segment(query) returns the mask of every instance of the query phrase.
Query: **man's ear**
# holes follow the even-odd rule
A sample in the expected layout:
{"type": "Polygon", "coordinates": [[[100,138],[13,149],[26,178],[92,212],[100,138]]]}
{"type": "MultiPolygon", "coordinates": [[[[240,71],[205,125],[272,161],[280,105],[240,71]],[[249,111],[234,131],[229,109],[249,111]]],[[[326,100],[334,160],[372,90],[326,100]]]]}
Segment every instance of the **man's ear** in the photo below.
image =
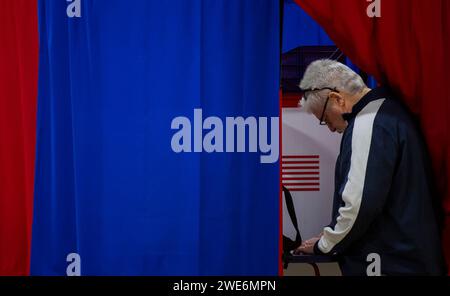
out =
{"type": "Polygon", "coordinates": [[[330,98],[334,100],[339,107],[344,108],[345,106],[345,101],[341,94],[337,92],[332,91],[329,96],[330,96],[330,98]]]}

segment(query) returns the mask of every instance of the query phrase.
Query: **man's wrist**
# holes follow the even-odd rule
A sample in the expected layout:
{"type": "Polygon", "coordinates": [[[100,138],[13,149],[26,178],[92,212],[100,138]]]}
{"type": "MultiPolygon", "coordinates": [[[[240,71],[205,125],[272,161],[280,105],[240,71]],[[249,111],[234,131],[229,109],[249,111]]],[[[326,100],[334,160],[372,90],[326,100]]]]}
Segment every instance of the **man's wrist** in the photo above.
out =
{"type": "Polygon", "coordinates": [[[320,239],[314,244],[314,246],[313,250],[314,254],[319,255],[325,255],[325,253],[323,253],[320,249],[318,245],[319,245],[320,239]]]}

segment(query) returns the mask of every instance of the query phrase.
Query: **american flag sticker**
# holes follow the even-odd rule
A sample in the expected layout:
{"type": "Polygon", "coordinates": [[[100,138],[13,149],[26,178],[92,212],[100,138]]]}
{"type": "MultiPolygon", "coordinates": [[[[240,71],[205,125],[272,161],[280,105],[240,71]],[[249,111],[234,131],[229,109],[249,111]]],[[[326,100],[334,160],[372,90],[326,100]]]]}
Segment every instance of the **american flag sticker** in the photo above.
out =
{"type": "Polygon", "coordinates": [[[290,191],[320,191],[320,162],[319,155],[282,155],[282,185],[286,187],[290,191]]]}

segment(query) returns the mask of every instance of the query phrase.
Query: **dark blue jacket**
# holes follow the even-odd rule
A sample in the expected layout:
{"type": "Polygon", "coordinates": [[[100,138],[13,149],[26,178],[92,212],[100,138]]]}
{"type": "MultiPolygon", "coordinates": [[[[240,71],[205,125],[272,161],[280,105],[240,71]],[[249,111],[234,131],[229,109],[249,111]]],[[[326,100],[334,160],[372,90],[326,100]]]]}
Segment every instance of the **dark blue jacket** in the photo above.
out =
{"type": "Polygon", "coordinates": [[[369,92],[353,107],[352,113],[343,115],[349,124],[343,134],[340,151],[336,166],[333,215],[331,224],[324,229],[324,234],[314,247],[315,253],[337,255],[344,275],[365,275],[368,265],[367,256],[372,253],[380,255],[381,273],[386,275],[419,274],[440,275],[445,272],[436,215],[432,205],[431,190],[426,151],[420,135],[411,117],[405,108],[384,89],[378,88],[369,92]]]}

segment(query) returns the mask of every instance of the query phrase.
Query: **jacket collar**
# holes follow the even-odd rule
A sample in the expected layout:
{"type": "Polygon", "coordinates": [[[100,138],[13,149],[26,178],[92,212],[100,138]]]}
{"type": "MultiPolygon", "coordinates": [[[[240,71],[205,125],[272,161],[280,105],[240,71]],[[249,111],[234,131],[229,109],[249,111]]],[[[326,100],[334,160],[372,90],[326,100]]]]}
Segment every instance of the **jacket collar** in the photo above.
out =
{"type": "Polygon", "coordinates": [[[378,87],[371,90],[358,101],[353,107],[351,113],[346,113],[342,115],[344,119],[344,120],[349,121],[356,117],[356,116],[366,105],[372,101],[382,98],[387,98],[389,93],[388,89],[384,87],[378,87]]]}

